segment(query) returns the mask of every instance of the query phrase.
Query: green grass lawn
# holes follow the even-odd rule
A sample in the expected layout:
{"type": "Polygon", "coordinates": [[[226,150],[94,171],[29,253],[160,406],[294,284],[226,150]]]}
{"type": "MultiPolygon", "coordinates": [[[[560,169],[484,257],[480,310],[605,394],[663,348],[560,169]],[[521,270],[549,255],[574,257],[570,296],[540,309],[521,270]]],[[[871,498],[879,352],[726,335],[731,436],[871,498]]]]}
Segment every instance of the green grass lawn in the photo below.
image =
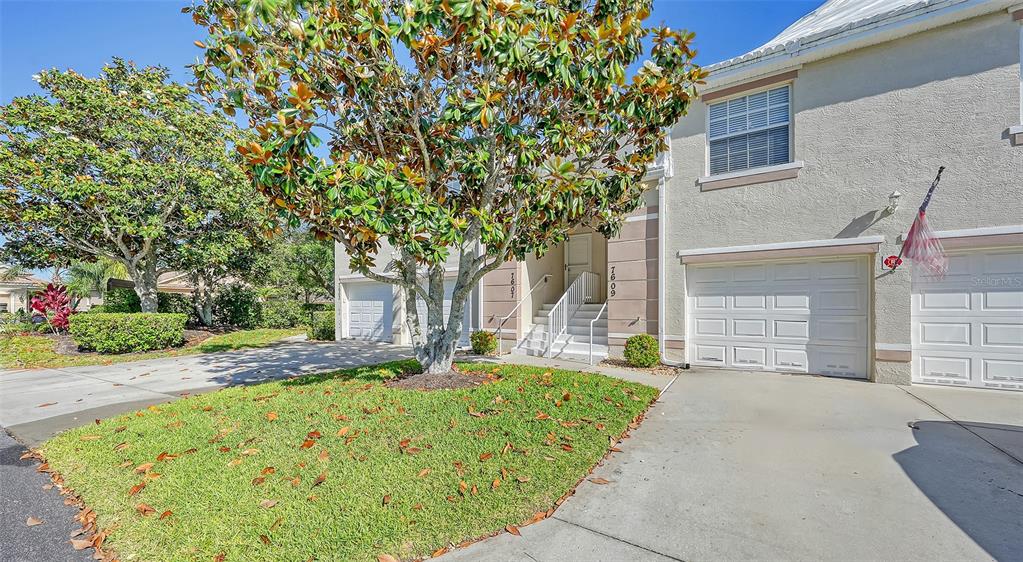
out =
{"type": "Polygon", "coordinates": [[[402,371],[416,368],[415,362],[400,362],[292,380],[221,390],[75,429],[55,437],[41,448],[48,462],[98,515],[98,528],[113,529],[105,544],[125,560],[209,560],[224,552],[226,560],[374,560],[383,553],[399,558],[424,557],[445,546],[480,537],[520,523],[545,510],[575,485],[608,450],[612,438],[617,438],[658,394],[653,388],[600,375],[517,366],[463,365],[463,370],[487,369],[495,381],[471,389],[424,391],[391,388],[382,383],[402,371]]]}
{"type": "Polygon", "coordinates": [[[259,329],[238,331],[211,337],[196,345],[177,349],[138,353],[115,355],[90,354],[86,355],[66,355],[55,352],[55,343],[52,339],[39,335],[24,335],[0,336],[0,368],[6,369],[29,368],[48,368],[90,365],[101,365],[165,357],[197,354],[265,346],[286,337],[304,333],[304,328],[293,329],[259,329]]]}

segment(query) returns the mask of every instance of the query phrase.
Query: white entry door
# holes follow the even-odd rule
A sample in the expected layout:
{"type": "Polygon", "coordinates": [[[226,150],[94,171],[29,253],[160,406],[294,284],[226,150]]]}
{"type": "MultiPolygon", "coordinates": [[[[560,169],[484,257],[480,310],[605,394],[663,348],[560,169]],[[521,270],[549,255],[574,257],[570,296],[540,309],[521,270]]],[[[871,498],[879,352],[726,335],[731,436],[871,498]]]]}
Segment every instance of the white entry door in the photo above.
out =
{"type": "Polygon", "coordinates": [[[914,269],[912,303],[912,381],[920,383],[999,389],[1023,390],[1023,249],[987,250],[950,254],[949,273],[941,280],[914,269]]]}
{"type": "Polygon", "coordinates": [[[799,372],[864,379],[867,375],[869,283],[867,258],[851,257],[687,266],[687,353],[690,364],[743,369],[799,372]]]}
{"type": "Polygon", "coordinates": [[[565,288],[566,290],[580,273],[592,271],[592,233],[570,234],[565,247],[565,288]]]}
{"type": "Polygon", "coordinates": [[[346,285],[345,290],[348,302],[348,322],[349,332],[348,337],[368,340],[391,341],[392,337],[392,318],[393,314],[392,303],[392,289],[390,285],[377,282],[361,282],[346,285]]]}
{"type": "MultiPolygon", "coordinates": [[[[465,347],[469,345],[469,337],[472,329],[473,294],[471,292],[465,303],[463,315],[461,336],[458,343],[458,347],[465,347]]],[[[442,307],[443,316],[446,322],[449,317],[452,303],[452,296],[454,291],[455,279],[445,281],[444,290],[444,299],[442,307]]],[[[424,331],[428,320],[426,301],[419,297],[417,300],[417,308],[419,320],[424,331]]]]}

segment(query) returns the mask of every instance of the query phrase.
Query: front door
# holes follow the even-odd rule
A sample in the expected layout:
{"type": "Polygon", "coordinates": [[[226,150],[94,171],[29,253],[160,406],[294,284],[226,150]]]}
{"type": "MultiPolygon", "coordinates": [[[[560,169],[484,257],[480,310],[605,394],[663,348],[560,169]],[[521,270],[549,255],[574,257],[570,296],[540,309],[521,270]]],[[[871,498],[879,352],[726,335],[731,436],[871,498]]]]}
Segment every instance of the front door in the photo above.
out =
{"type": "Polygon", "coordinates": [[[579,274],[592,270],[592,260],[591,233],[571,234],[565,247],[565,289],[567,289],[579,274]]]}

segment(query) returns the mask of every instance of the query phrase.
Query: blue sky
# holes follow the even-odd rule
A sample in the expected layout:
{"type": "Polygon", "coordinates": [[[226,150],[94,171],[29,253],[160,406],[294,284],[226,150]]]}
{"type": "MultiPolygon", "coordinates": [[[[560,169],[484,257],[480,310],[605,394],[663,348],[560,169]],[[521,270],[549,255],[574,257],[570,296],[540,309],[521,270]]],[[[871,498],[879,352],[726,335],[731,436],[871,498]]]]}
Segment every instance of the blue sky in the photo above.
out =
{"type": "MultiPolygon", "coordinates": [[[[192,42],[205,37],[204,30],[193,24],[189,15],[180,13],[180,9],[191,4],[191,0],[0,0],[0,103],[8,103],[12,98],[40,92],[31,75],[44,68],[73,69],[85,75],[96,75],[105,62],[117,55],[143,65],[162,65],[170,69],[175,80],[186,82],[191,78],[185,66],[193,62],[200,52],[192,42]]],[[[715,0],[655,0],[650,22],[695,31],[699,63],[705,65],[742,54],[766,42],[790,24],[820,4],[822,0],[749,1],[715,0]]]]}
{"type": "MultiPolygon", "coordinates": [[[[130,59],[141,65],[158,64],[168,67],[176,80],[187,81],[190,77],[185,67],[200,53],[192,41],[204,38],[203,30],[193,24],[189,15],[180,13],[180,8],[191,4],[191,0],[0,0],[0,103],[8,103],[13,97],[39,92],[31,76],[42,68],[72,69],[87,75],[95,75],[106,61],[115,55],[130,59]]],[[[650,22],[663,22],[674,28],[685,28],[696,32],[699,63],[708,64],[741,54],[764,43],[794,21],[820,4],[822,0],[749,1],[712,0],[655,0],[650,22]]]]}

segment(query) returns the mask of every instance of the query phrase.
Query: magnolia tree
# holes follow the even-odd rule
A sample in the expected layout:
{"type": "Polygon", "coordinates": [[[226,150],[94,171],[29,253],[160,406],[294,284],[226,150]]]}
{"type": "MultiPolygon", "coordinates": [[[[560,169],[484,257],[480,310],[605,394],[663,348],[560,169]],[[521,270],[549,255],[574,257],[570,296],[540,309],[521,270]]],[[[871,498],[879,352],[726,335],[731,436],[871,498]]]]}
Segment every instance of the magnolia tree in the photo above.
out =
{"type": "MultiPolygon", "coordinates": [[[[231,232],[249,232],[261,219],[249,209],[258,198],[232,150],[240,132],[226,117],[208,111],[190,97],[187,87],[168,82],[168,70],[157,67],[138,68],[117,58],[95,79],[70,71],[46,70],[36,77],[46,96],[18,97],[0,109],[0,235],[6,238],[2,254],[7,259],[33,268],[76,259],[91,261],[104,257],[123,265],[135,285],[144,312],[157,311],[157,279],[161,273],[183,267],[206,240],[237,239],[231,232]]],[[[207,253],[219,257],[219,248],[207,253]]]]}
{"type": "Polygon", "coordinates": [[[626,214],[639,206],[645,168],[665,146],[664,131],[684,114],[705,72],[692,63],[691,33],[646,27],[651,1],[356,0],[209,0],[192,8],[194,21],[208,30],[204,59],[194,65],[198,90],[227,110],[244,110],[259,138],[241,148],[255,184],[291,223],[306,222],[318,234],[339,241],[351,256],[352,269],[378,281],[402,286],[417,358],[430,373],[449,370],[467,296],[483,275],[509,260],[543,252],[583,224],[613,237],[626,214]],[[458,268],[449,316],[443,317],[445,265],[458,268]],[[644,56],[644,41],[651,46],[648,57],[630,79],[626,70],[644,56]],[[416,299],[426,301],[426,318],[418,318],[416,299]],[[385,239],[396,255],[377,255],[385,239]]]}

